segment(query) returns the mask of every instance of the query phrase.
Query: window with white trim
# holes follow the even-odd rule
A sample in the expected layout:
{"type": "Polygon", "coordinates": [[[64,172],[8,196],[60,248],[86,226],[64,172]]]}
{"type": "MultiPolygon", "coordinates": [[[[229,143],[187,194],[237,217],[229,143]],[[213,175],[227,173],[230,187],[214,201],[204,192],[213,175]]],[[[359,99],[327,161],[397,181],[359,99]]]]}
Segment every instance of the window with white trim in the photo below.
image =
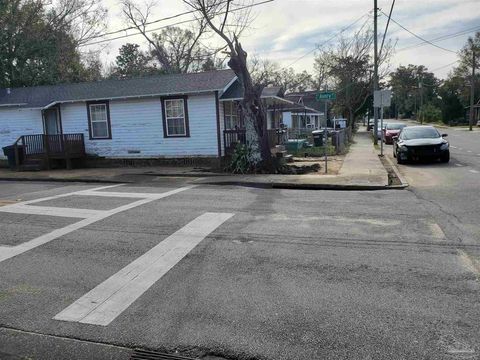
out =
{"type": "Polygon", "coordinates": [[[164,102],[165,120],[165,124],[166,136],[173,136],[171,137],[180,136],[188,136],[187,129],[187,118],[185,108],[185,99],[165,99],[164,102]]]}
{"type": "Polygon", "coordinates": [[[236,104],[232,101],[228,102],[224,102],[224,109],[225,129],[229,130],[234,129],[240,127],[240,125],[238,111],[236,104]]]}
{"type": "Polygon", "coordinates": [[[108,115],[107,103],[98,103],[94,104],[89,104],[89,115],[91,138],[94,139],[106,139],[110,138],[110,129],[108,115]]]}

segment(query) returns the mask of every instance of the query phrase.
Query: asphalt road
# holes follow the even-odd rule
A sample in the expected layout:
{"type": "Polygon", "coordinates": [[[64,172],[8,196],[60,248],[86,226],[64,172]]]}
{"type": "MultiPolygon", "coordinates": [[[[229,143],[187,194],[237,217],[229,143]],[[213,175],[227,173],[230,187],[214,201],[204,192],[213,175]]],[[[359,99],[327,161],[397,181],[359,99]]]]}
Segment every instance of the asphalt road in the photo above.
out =
{"type": "Polygon", "coordinates": [[[0,358],[65,359],[128,359],[133,347],[169,352],[177,351],[193,357],[209,354],[234,359],[453,359],[478,358],[480,351],[480,332],[479,275],[471,260],[478,248],[478,192],[470,194],[480,178],[452,161],[451,165],[401,166],[412,185],[408,191],[316,191],[260,189],[228,186],[201,186],[189,188],[188,179],[153,179],[149,182],[90,191],[103,185],[0,182],[0,200],[4,204],[34,201],[0,214],[0,358]],[[157,259],[145,268],[143,261],[154,252],[157,259]],[[114,318],[105,325],[95,324],[110,316],[114,318]],[[72,213],[84,216],[85,220],[69,217],[72,213]],[[86,303],[74,309],[88,294],[86,303]]]}

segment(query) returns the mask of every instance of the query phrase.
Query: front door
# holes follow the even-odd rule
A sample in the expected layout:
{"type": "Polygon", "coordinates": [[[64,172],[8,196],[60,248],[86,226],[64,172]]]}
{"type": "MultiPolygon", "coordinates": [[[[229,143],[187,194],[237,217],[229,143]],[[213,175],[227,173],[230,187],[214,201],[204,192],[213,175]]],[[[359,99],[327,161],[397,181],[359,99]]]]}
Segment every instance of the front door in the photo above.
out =
{"type": "Polygon", "coordinates": [[[57,108],[54,108],[50,109],[44,110],[44,133],[47,135],[56,135],[61,134],[61,126],[60,122],[59,109],[57,108]]]}

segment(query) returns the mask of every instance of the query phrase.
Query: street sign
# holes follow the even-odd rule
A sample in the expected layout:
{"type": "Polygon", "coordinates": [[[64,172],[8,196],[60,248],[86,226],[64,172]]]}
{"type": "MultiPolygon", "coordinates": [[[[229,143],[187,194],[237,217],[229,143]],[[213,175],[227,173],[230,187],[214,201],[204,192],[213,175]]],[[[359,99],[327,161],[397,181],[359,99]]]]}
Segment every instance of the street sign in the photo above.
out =
{"type": "Polygon", "coordinates": [[[318,92],[316,95],[316,99],[317,101],[322,100],[335,100],[336,98],[336,93],[332,92],[318,92]]]}
{"type": "Polygon", "coordinates": [[[391,90],[376,90],[378,91],[374,91],[374,107],[381,108],[385,107],[389,107],[391,104],[391,100],[392,94],[391,90]]]}

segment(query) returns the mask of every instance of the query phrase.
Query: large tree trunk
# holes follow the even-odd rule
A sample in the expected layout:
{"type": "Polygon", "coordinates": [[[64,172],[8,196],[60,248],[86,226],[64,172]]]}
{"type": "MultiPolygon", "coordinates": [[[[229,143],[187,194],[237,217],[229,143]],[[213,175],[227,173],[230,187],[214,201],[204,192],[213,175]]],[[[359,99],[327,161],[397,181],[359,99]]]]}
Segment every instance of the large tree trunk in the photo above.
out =
{"type": "Polygon", "coordinates": [[[243,87],[244,91],[244,95],[243,99],[240,103],[241,113],[243,117],[245,125],[247,145],[250,149],[250,164],[257,169],[264,169],[268,171],[273,171],[273,167],[271,154],[267,131],[266,109],[261,99],[261,94],[262,88],[254,86],[249,72],[247,66],[247,54],[243,49],[240,43],[236,39],[235,44],[235,54],[232,54],[228,64],[230,68],[234,71],[243,87]]]}

